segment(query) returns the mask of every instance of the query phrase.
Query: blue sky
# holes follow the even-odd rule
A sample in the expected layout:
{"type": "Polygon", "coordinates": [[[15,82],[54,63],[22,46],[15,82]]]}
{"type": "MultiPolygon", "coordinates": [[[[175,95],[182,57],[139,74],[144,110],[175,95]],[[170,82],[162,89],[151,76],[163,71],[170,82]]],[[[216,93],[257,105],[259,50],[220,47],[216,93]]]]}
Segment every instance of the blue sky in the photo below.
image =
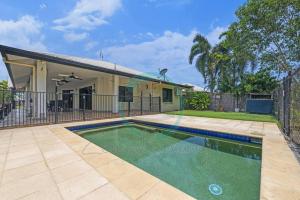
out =
{"type": "MultiPolygon", "coordinates": [[[[245,0],[124,0],[70,0],[66,1],[56,0],[47,1],[37,0],[26,0],[26,3],[19,3],[22,1],[0,0],[0,44],[35,50],[99,59],[99,52],[102,51],[105,60],[139,70],[146,73],[157,74],[159,68],[165,67],[169,69],[167,75],[170,81],[182,83],[191,83],[200,86],[204,86],[202,77],[193,66],[188,64],[188,56],[194,34],[199,33],[205,35],[212,44],[218,43],[218,34],[224,31],[235,20],[234,11],[243,4],[245,0]]],[[[8,79],[6,69],[1,61],[0,79],[8,79]]]]}

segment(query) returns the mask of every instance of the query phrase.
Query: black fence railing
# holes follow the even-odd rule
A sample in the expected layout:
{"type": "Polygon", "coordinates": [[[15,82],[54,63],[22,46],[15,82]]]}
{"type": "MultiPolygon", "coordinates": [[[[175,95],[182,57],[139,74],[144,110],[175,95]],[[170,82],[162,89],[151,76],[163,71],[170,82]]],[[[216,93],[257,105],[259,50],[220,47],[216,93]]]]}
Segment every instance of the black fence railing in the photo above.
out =
{"type": "Polygon", "coordinates": [[[282,82],[279,87],[275,90],[274,95],[274,105],[275,115],[280,123],[282,129],[286,136],[290,138],[296,144],[300,145],[300,68],[299,68],[293,72],[289,72],[288,76],[284,78],[282,82]]]}
{"type": "Polygon", "coordinates": [[[161,102],[160,97],[144,96],[122,97],[111,95],[87,94],[80,94],[72,93],[67,91],[62,93],[36,92],[9,90],[2,90],[0,93],[0,128],[32,125],[45,124],[50,124],[75,121],[91,120],[142,115],[157,113],[161,112],[161,102]]]}

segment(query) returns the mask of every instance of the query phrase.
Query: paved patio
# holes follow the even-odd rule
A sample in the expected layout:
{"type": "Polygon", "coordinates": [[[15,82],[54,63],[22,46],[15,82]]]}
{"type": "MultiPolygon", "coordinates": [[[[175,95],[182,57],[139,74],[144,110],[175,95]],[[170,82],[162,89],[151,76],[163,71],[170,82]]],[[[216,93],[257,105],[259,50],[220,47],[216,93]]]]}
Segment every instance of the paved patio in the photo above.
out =
{"type": "MultiPolygon", "coordinates": [[[[64,128],[68,126],[108,121],[121,120],[125,118],[91,121],[54,125],[4,130],[0,130],[0,199],[109,199],[193,199],[193,198],[153,176],[143,171],[64,128]]],[[[133,117],[137,119],[162,123],[220,131],[263,138],[262,172],[261,179],[261,200],[278,199],[300,200],[300,166],[276,125],[272,123],[252,122],[233,120],[228,120],[158,114],[145,116],[133,117]]]]}

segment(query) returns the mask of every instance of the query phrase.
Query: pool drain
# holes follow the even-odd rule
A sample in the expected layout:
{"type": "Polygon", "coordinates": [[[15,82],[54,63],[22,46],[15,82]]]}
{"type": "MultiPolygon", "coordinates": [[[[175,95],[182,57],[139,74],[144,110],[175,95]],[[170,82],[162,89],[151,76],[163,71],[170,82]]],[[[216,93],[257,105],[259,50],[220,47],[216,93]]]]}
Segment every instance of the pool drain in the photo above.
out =
{"type": "Polygon", "coordinates": [[[210,184],[208,188],[210,192],[214,195],[221,195],[223,192],[221,186],[220,186],[216,184],[210,184]]]}

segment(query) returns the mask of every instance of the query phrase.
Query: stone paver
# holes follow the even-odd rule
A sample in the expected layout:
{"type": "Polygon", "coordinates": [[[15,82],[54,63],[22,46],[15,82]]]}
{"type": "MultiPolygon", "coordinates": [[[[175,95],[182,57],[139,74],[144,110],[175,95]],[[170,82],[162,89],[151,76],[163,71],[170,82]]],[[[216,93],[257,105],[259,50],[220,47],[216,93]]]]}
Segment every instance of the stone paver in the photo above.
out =
{"type": "Polygon", "coordinates": [[[64,199],[77,199],[91,192],[107,183],[107,180],[99,175],[98,173],[93,170],[91,170],[80,175],[67,180],[63,182],[58,184],[58,186],[64,199]]]}
{"type": "Polygon", "coordinates": [[[128,195],[131,199],[136,199],[143,195],[145,193],[149,191],[152,187],[160,182],[157,178],[152,176],[147,173],[142,171],[143,170],[136,170],[136,171],[126,174],[115,180],[112,183],[123,192],[128,195]]]}
{"type": "MultiPolygon", "coordinates": [[[[64,128],[64,127],[98,122],[121,120],[125,118],[107,120],[79,122],[64,124],[5,130],[0,130],[0,199],[27,199],[81,199],[85,200],[94,199],[111,199],[115,200],[136,199],[148,200],[153,199],[194,199],[181,191],[119,158],[64,128]]],[[[248,122],[244,121],[215,119],[158,114],[160,115],[139,116],[134,119],[205,129],[263,138],[261,189],[261,200],[281,199],[300,200],[300,167],[276,125],[272,123],[248,122]]]]}
{"type": "Polygon", "coordinates": [[[116,159],[106,164],[98,166],[97,171],[109,180],[112,181],[113,181],[121,177],[126,174],[136,171],[136,167],[125,161],[118,159],[116,159]]]}
{"type": "Polygon", "coordinates": [[[2,184],[5,184],[13,181],[17,181],[24,178],[29,177],[48,171],[46,164],[43,162],[39,162],[31,164],[7,170],[4,170],[4,173],[2,179],[2,184]]]}
{"type": "Polygon", "coordinates": [[[94,191],[81,198],[80,200],[94,200],[98,199],[105,200],[128,200],[130,199],[116,188],[116,187],[109,183],[108,183],[94,191]]]}
{"type": "Polygon", "coordinates": [[[36,154],[35,154],[19,158],[15,159],[7,160],[6,161],[5,169],[7,170],[23,166],[34,163],[38,162],[43,161],[43,157],[41,153],[39,152],[36,154]]]}
{"type": "Polygon", "coordinates": [[[92,170],[93,168],[83,160],[79,160],[67,164],[60,167],[55,168],[52,170],[52,174],[56,183],[60,183],[65,181],[71,178],[73,178],[85,173],[86,172],[92,170]]]}
{"type": "MultiPolygon", "coordinates": [[[[171,186],[165,183],[161,182],[156,185],[148,192],[142,195],[139,199],[140,200],[151,200],[155,199],[166,200],[184,200],[188,199],[181,191],[177,190],[177,191],[171,186]]],[[[194,198],[189,198],[192,199],[194,198]]]]}

